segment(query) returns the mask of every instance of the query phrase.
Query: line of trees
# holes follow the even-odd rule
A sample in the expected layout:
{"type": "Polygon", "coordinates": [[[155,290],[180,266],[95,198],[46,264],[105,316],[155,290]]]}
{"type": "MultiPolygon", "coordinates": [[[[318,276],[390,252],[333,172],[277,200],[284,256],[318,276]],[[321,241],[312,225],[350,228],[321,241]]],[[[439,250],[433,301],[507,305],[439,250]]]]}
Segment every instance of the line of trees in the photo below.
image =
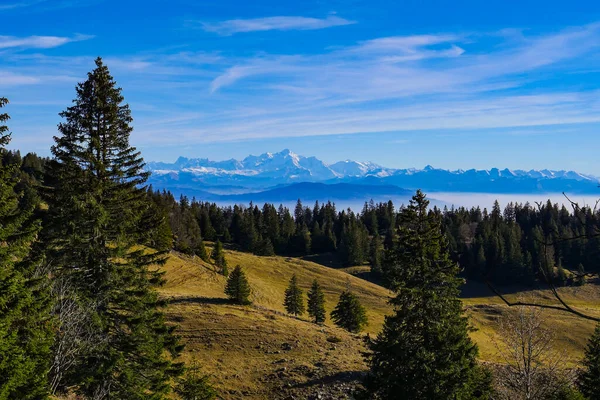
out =
{"type": "MultiPolygon", "coordinates": [[[[261,208],[252,204],[248,206],[219,207],[215,204],[202,202],[182,196],[178,202],[168,191],[148,193],[170,218],[175,249],[203,256],[202,240],[221,241],[258,255],[278,255],[297,256],[333,252],[345,266],[370,264],[375,274],[380,274],[386,252],[392,248],[403,223],[400,216],[406,207],[402,206],[396,211],[393,203],[366,203],[360,214],[349,210],[337,211],[334,203],[316,204],[312,207],[304,207],[299,200],[293,212],[285,207],[266,204],[261,208]]],[[[464,275],[476,280],[486,279],[498,284],[520,283],[530,285],[540,278],[540,266],[556,285],[580,285],[584,283],[583,275],[600,271],[596,261],[600,255],[600,237],[587,234],[600,226],[600,213],[586,207],[573,211],[549,202],[537,205],[509,203],[504,209],[496,202],[491,210],[476,208],[433,208],[428,211],[438,216],[453,259],[459,262],[464,275]]]]}

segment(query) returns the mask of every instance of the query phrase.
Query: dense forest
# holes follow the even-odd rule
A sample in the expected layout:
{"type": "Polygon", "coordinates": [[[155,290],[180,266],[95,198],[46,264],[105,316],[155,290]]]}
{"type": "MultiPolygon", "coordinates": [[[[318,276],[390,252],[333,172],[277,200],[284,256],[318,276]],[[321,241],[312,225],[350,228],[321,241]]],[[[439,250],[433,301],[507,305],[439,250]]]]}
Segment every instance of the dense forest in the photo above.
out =
{"type": "MultiPolygon", "coordinates": [[[[9,150],[8,114],[0,114],[0,400],[35,399],[73,395],[86,399],[166,399],[176,392],[181,399],[214,399],[216,394],[196,363],[183,364],[181,357],[185,346],[176,334],[177,326],[166,321],[166,301],[157,291],[166,281],[158,266],[165,264],[171,249],[212,261],[228,279],[225,292],[232,303],[249,308],[251,285],[239,265],[229,275],[222,245],[263,256],[279,255],[296,256],[330,253],[346,266],[367,264],[390,290],[390,311],[377,338],[365,337],[367,370],[364,375],[364,387],[356,395],[366,399],[495,399],[492,370],[478,361],[478,348],[469,335],[471,329],[459,296],[463,280],[459,275],[500,283],[530,284],[541,278],[563,285],[585,283],[584,272],[598,272],[598,213],[593,209],[575,207],[574,213],[552,204],[508,204],[503,211],[497,202],[492,210],[432,208],[420,189],[406,205],[366,203],[362,211],[338,210],[332,202],[305,207],[299,200],[294,210],[273,204],[223,207],[146,187],[148,175],[140,152],[130,145],[131,112],[102,59],[96,59],[96,67],[76,89],[76,100],[62,112],[51,159],[9,150]],[[215,242],[210,257],[203,242],[215,242]]],[[[576,390],[571,381],[561,380],[547,371],[535,376],[537,388],[551,388],[554,399],[597,399],[600,376],[600,325],[590,340],[576,390]]],[[[357,334],[367,322],[365,308],[347,287],[330,316],[336,325],[357,334]]],[[[297,316],[305,312],[303,292],[293,274],[284,295],[287,313],[297,316]]],[[[308,293],[308,313],[316,325],[325,321],[324,293],[316,280],[308,293]]],[[[528,382],[524,398],[535,398],[528,382]]],[[[9,102],[0,97],[0,108],[9,102]]]]}

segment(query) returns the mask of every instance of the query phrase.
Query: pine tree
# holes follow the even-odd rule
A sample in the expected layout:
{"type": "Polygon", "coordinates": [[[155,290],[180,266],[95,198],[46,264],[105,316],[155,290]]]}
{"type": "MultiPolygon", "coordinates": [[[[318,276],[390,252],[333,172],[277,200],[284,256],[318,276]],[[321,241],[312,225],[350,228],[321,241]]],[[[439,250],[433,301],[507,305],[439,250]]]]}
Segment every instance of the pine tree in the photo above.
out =
{"type": "Polygon", "coordinates": [[[290,280],[289,285],[285,292],[285,296],[284,305],[288,313],[297,316],[304,314],[305,308],[303,298],[303,293],[297,282],[297,278],[295,273],[290,280]]]}
{"type": "Polygon", "coordinates": [[[589,340],[585,351],[585,355],[582,363],[583,367],[578,379],[577,384],[580,390],[588,400],[600,400],[600,322],[589,340]]]}
{"type": "Polygon", "coordinates": [[[229,276],[226,286],[225,290],[225,294],[233,301],[239,304],[245,305],[250,304],[249,298],[251,290],[247,279],[245,274],[239,265],[237,265],[229,276]]]}
{"type": "Polygon", "coordinates": [[[320,324],[324,322],[326,317],[324,304],[325,302],[324,294],[321,287],[316,279],[315,279],[308,294],[308,313],[313,319],[315,323],[320,324]]]}
{"type": "Polygon", "coordinates": [[[331,316],[335,324],[351,332],[356,333],[360,332],[368,323],[368,319],[364,308],[361,304],[357,296],[352,293],[348,290],[345,290],[340,296],[339,301],[334,310],[332,311],[331,316]]]}
{"type": "MultiPolygon", "coordinates": [[[[39,230],[39,222],[33,218],[34,210],[37,205],[32,193],[28,191],[19,193],[15,191],[17,166],[4,163],[0,166],[0,359],[0,400],[17,399],[33,399],[44,398],[48,392],[47,375],[52,337],[47,316],[48,310],[47,294],[44,289],[43,282],[33,279],[35,265],[30,256],[30,247],[39,230]]],[[[6,153],[5,146],[10,142],[10,133],[4,123],[10,118],[6,113],[0,113],[0,153],[6,153]]],[[[0,98],[0,109],[8,103],[8,99],[0,98]]]]}
{"type": "Polygon", "coordinates": [[[184,375],[178,379],[178,384],[175,390],[182,400],[212,400],[216,398],[217,393],[208,381],[208,376],[202,374],[200,366],[197,360],[193,360],[190,366],[186,367],[184,375]]]}
{"type": "Polygon", "coordinates": [[[164,282],[162,274],[153,267],[165,261],[165,253],[139,247],[160,225],[160,215],[145,212],[151,207],[143,186],[149,174],[143,171],[144,163],[139,152],[129,144],[132,120],[129,106],[123,103],[123,96],[102,60],[98,57],[95,69],[88,74],[88,79],[76,87],[77,96],[72,105],[59,115],[65,120],[59,124],[59,133],[51,150],[55,158],[50,162],[47,181],[50,187],[46,194],[49,205],[49,214],[45,234],[48,239],[48,256],[56,267],[54,277],[70,283],[78,301],[86,306],[90,322],[87,329],[93,333],[93,342],[87,343],[86,352],[78,357],[62,385],[72,387],[82,396],[98,398],[160,399],[170,392],[172,379],[181,373],[181,365],[171,361],[181,353],[182,348],[173,332],[175,328],[167,325],[162,309],[166,303],[159,298],[156,288],[164,282]]]}
{"type": "Polygon", "coordinates": [[[211,257],[216,267],[218,267],[223,275],[226,276],[228,275],[227,270],[227,264],[224,253],[222,244],[218,239],[212,252],[211,257]]]}
{"type": "Polygon", "coordinates": [[[369,259],[371,267],[371,271],[377,274],[381,273],[381,268],[383,257],[383,243],[380,236],[377,234],[371,239],[370,246],[370,250],[369,259]]]}
{"type": "Polygon", "coordinates": [[[481,392],[481,382],[477,382],[476,376],[481,375],[476,363],[477,347],[468,337],[469,326],[458,297],[461,281],[457,276],[458,266],[451,261],[441,229],[441,220],[438,214],[428,212],[428,202],[421,191],[417,191],[410,204],[401,211],[398,241],[386,256],[384,269],[391,288],[397,295],[391,301],[396,313],[387,317],[382,331],[370,345],[372,353],[369,357],[370,371],[365,383],[369,398],[386,399],[409,398],[445,399],[456,398],[473,398],[475,391],[481,392]]]}

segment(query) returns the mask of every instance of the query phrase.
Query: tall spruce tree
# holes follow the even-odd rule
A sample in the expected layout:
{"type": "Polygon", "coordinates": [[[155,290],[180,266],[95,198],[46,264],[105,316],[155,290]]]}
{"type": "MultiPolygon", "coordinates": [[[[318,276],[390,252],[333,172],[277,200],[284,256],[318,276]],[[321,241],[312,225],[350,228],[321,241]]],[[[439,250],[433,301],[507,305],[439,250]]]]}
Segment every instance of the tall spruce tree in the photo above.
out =
{"type": "Polygon", "coordinates": [[[237,265],[229,276],[226,286],[225,291],[229,299],[239,304],[244,305],[250,304],[249,295],[250,297],[250,287],[247,279],[245,274],[239,265],[237,265]]]}
{"type": "Polygon", "coordinates": [[[386,317],[383,329],[374,341],[370,343],[371,354],[368,359],[370,366],[370,372],[365,383],[369,398],[382,399],[460,399],[473,398],[482,392],[480,382],[476,382],[475,376],[483,376],[478,369],[476,359],[478,348],[468,337],[469,327],[468,322],[462,311],[462,303],[458,297],[461,280],[457,277],[458,266],[451,261],[441,229],[441,220],[438,214],[428,212],[428,201],[422,191],[418,191],[400,215],[400,227],[398,231],[398,241],[385,257],[384,270],[391,288],[397,294],[391,301],[395,311],[393,315],[386,317]]]}
{"type": "Polygon", "coordinates": [[[325,310],[325,299],[323,291],[317,280],[315,279],[312,284],[310,291],[308,293],[308,300],[307,304],[308,312],[309,316],[311,316],[316,324],[322,324],[325,320],[326,315],[325,310]]]}
{"type": "Polygon", "coordinates": [[[170,392],[172,379],[181,373],[181,365],[172,361],[182,350],[172,326],[167,325],[162,309],[165,305],[155,289],[164,282],[162,275],[154,268],[165,261],[164,253],[140,247],[160,225],[161,215],[145,212],[151,207],[143,186],[149,174],[143,171],[144,163],[140,153],[129,144],[132,118],[130,110],[108,69],[99,57],[86,81],[77,85],[73,105],[60,114],[63,119],[52,150],[54,157],[49,166],[47,200],[49,204],[49,217],[45,232],[50,241],[48,255],[56,266],[55,277],[69,282],[78,302],[84,305],[90,317],[89,329],[95,342],[89,343],[88,350],[79,356],[63,384],[74,388],[80,394],[98,399],[162,399],[170,392]]]}
{"type": "Polygon", "coordinates": [[[295,273],[290,280],[289,285],[286,289],[285,294],[284,305],[288,313],[297,316],[304,314],[305,308],[303,298],[303,294],[302,289],[298,286],[297,279],[295,273]]]}
{"type": "MultiPolygon", "coordinates": [[[[0,164],[0,362],[0,400],[17,399],[37,399],[46,397],[48,390],[47,378],[52,336],[48,319],[48,302],[43,283],[34,278],[35,265],[30,256],[30,248],[39,230],[39,222],[33,218],[37,203],[31,191],[20,192],[15,189],[18,166],[5,163],[0,164]]],[[[9,118],[8,114],[0,112],[0,153],[6,153],[5,147],[10,141],[10,134],[5,123],[9,118]]],[[[0,110],[9,102],[6,98],[0,98],[0,110]]]]}
{"type": "Polygon", "coordinates": [[[579,388],[586,398],[590,400],[600,400],[600,322],[589,340],[585,351],[585,355],[582,363],[583,367],[577,382],[579,388]]]}
{"type": "Polygon", "coordinates": [[[358,333],[368,324],[368,320],[365,309],[361,304],[357,296],[352,293],[348,290],[345,290],[340,296],[338,303],[335,308],[331,313],[331,317],[335,324],[349,331],[349,332],[358,333]]]}

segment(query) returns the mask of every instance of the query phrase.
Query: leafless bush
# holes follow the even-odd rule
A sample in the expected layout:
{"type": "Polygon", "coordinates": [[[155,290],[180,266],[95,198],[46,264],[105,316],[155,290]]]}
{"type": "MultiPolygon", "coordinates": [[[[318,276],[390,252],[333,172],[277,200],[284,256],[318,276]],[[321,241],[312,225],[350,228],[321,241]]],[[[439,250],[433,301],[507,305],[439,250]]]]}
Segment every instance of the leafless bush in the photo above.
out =
{"type": "Polygon", "coordinates": [[[518,306],[515,313],[508,313],[500,318],[500,327],[501,343],[495,342],[499,354],[504,363],[497,371],[497,387],[500,398],[511,399],[525,399],[529,400],[546,399],[552,396],[564,385],[572,381],[574,373],[565,367],[566,356],[564,352],[556,350],[553,332],[544,326],[545,318],[544,309],[534,307],[518,306]]]}
{"type": "Polygon", "coordinates": [[[52,289],[52,294],[54,301],[53,312],[56,318],[57,331],[53,348],[53,355],[50,372],[51,393],[55,394],[67,390],[66,378],[81,359],[83,355],[90,351],[101,343],[99,335],[94,331],[91,311],[96,307],[94,303],[80,301],[67,278],[58,278],[53,280],[52,289]]]}

